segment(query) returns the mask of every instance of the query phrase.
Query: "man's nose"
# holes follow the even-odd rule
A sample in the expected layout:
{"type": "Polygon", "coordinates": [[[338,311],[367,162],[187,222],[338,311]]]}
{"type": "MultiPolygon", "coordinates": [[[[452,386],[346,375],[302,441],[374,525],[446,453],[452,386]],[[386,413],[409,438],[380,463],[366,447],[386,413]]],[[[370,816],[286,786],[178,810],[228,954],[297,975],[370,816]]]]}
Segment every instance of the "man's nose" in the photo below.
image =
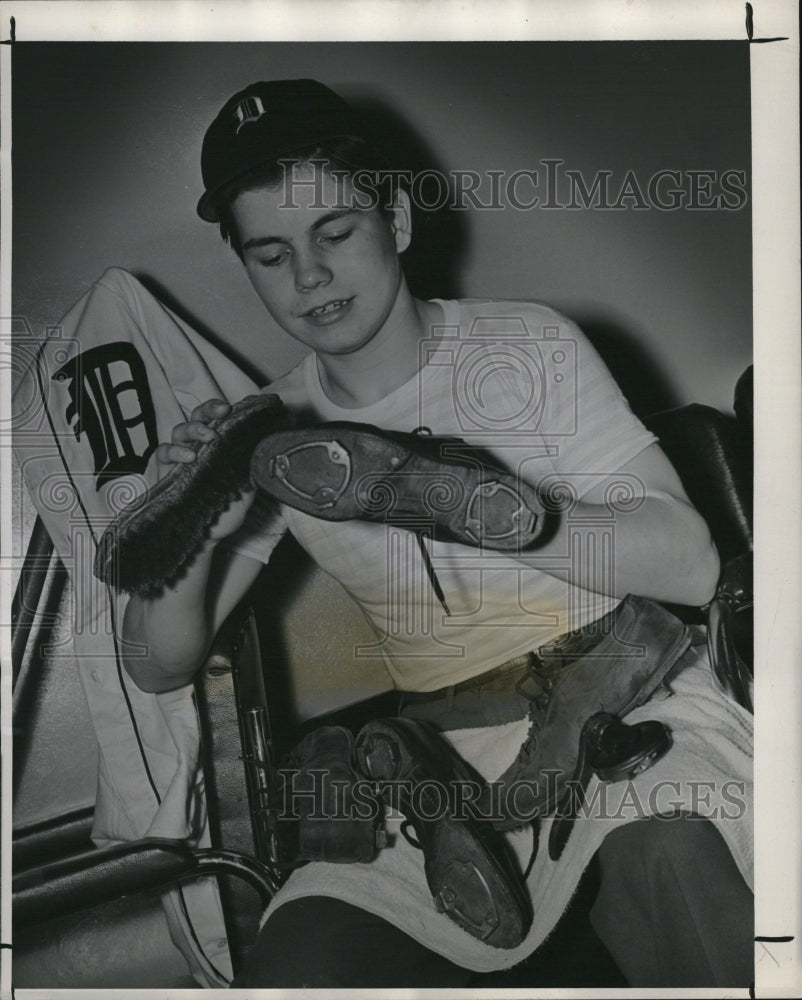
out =
{"type": "Polygon", "coordinates": [[[320,286],[328,284],[332,278],[332,273],[313,250],[301,256],[296,257],[295,279],[296,289],[300,292],[308,291],[320,286]]]}

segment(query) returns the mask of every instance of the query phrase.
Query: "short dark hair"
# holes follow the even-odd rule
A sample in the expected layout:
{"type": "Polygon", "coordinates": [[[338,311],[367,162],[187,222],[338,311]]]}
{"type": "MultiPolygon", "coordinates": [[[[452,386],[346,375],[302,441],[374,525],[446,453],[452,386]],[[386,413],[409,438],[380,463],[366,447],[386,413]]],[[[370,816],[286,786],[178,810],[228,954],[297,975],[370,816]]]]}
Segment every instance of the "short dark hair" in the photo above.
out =
{"type": "Polygon", "coordinates": [[[397,175],[392,174],[382,153],[372,145],[360,139],[345,137],[299,150],[280,159],[266,162],[231,181],[221,192],[218,199],[219,225],[222,240],[229,244],[242,262],[244,258],[240,238],[231,208],[236,198],[245,191],[278,187],[284,183],[288,164],[323,164],[324,169],[341,171],[344,176],[360,175],[360,190],[368,195],[370,204],[389,219],[398,186],[397,175]]]}

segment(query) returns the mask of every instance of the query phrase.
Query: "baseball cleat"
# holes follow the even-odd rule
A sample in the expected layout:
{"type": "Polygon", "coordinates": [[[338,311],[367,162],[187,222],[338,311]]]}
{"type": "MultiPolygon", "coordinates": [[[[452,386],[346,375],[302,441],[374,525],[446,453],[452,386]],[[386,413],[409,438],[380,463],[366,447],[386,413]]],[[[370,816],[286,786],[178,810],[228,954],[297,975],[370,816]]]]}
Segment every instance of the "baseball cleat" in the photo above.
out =
{"type": "Polygon", "coordinates": [[[405,816],[402,831],[410,842],[423,851],[425,874],[435,908],[476,938],[496,948],[513,948],[522,942],[531,924],[532,910],[524,882],[505,841],[486,820],[470,813],[457,812],[454,791],[457,783],[483,783],[481,779],[439,734],[427,723],[406,719],[380,719],[367,723],[357,736],[356,759],[361,769],[405,816]]]}
{"type": "Polygon", "coordinates": [[[535,488],[514,475],[478,459],[460,439],[434,437],[426,434],[390,432],[368,425],[340,422],[270,434],[255,449],[252,466],[253,482],[277,500],[313,516],[332,521],[359,520],[431,527],[433,538],[504,551],[533,547],[543,536],[545,516],[535,488]]]}

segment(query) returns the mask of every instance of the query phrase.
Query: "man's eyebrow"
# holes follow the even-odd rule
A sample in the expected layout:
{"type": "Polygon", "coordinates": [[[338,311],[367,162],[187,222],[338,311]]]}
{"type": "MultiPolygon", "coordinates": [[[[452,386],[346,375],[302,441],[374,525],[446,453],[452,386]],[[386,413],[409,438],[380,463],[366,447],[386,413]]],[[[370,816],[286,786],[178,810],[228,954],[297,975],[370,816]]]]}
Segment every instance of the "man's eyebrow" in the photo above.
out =
{"type": "MultiPolygon", "coordinates": [[[[327,224],[331,222],[350,215],[355,214],[355,209],[349,208],[334,210],[320,217],[310,226],[310,230],[315,232],[327,224]]],[[[242,244],[242,251],[263,246],[274,243],[288,243],[287,238],[280,236],[269,236],[256,237],[249,239],[242,244]]]]}
{"type": "Polygon", "coordinates": [[[328,223],[350,215],[355,214],[355,210],[351,208],[341,208],[343,209],[334,210],[319,218],[310,227],[312,231],[316,231],[328,223]]]}

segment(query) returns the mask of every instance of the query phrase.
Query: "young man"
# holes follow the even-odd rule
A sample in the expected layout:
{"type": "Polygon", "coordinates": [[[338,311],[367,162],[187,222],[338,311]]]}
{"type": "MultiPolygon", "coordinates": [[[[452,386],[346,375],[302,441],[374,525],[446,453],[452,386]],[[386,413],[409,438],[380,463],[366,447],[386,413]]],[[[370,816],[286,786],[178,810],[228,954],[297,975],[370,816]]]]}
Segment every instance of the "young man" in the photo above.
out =
{"type": "MultiPolygon", "coordinates": [[[[719,559],[701,519],[655,440],[635,418],[587,340],[570,321],[536,302],[418,300],[409,292],[400,261],[413,236],[409,196],[364,139],[367,131],[345,102],[314,80],[255,84],[233,96],[209,128],[202,152],[205,189],[198,213],[207,221],[219,222],[271,317],[311,352],[300,365],[269,387],[312,435],[289,438],[254,464],[259,493],[251,492],[229,505],[179,580],[155,597],[136,596],[127,605],[123,636],[150,649],[126,668],[143,690],[164,691],[189,683],[202,662],[216,630],[259,572],[283,531],[289,530],[325,570],[340,580],[374,625],[389,674],[405,695],[405,716],[430,720],[467,762],[507,791],[555,766],[575,764],[579,731],[597,709],[627,715],[627,723],[659,719],[672,731],[674,747],[635,783],[622,783],[617,803],[575,826],[563,852],[538,850],[526,883],[533,911],[532,929],[501,941],[436,911],[431,890],[432,849],[422,855],[401,838],[371,863],[313,864],[296,871],[275,901],[238,986],[423,986],[469,984],[472,972],[508,967],[529,955],[555,925],[583,870],[597,850],[603,867],[593,924],[632,985],[745,985],[751,977],[751,895],[742,875],[749,867],[749,819],[667,823],[643,817],[671,809],[699,815],[694,781],[748,780],[746,716],[714,690],[702,648],[652,601],[701,605],[713,595],[719,559]],[[388,520],[358,501],[351,475],[369,431],[382,459],[378,482],[404,492],[399,508],[409,516],[388,520]],[[299,449],[315,455],[314,472],[333,472],[333,500],[322,505],[300,486],[299,449]],[[403,461],[419,462],[422,480],[393,480],[390,441],[402,446],[403,461]],[[463,499],[424,498],[427,478],[463,499]],[[621,789],[641,791],[641,813],[625,810],[621,789]],[[489,520],[512,497],[509,533],[489,520]],[[458,510],[463,535],[444,512],[458,510]],[[670,804],[654,790],[671,786],[670,804]],[[423,426],[435,445],[413,433],[423,426]]],[[[197,445],[215,439],[212,423],[230,408],[210,399],[175,429],[156,457],[165,469],[194,461],[197,445]]],[[[416,756],[402,729],[378,726],[360,738],[363,764],[378,733],[387,735],[396,753],[416,756]]],[[[508,842],[523,860],[536,849],[531,828],[515,829],[508,842]]],[[[517,805],[553,812],[547,794],[517,805]]]]}

